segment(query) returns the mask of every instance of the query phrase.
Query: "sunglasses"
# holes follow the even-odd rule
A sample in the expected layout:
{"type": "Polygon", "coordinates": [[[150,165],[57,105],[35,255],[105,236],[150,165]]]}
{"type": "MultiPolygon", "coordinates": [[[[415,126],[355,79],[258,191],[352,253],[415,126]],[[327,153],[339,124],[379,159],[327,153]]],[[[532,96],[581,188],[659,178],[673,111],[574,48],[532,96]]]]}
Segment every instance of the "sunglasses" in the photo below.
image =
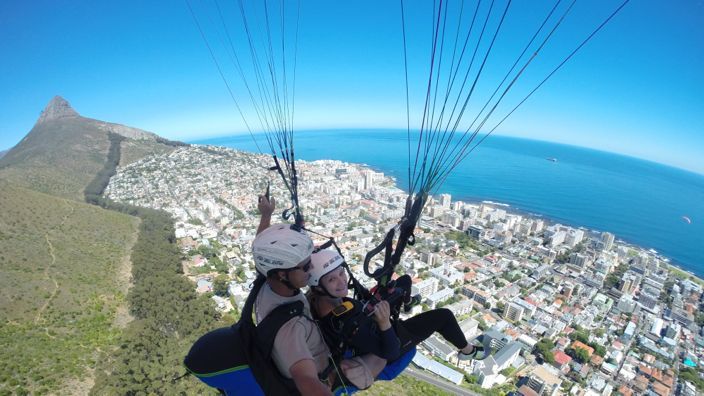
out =
{"type": "Polygon", "coordinates": [[[295,268],[291,268],[290,271],[301,270],[304,272],[308,272],[310,270],[311,264],[311,259],[309,258],[303,265],[294,267],[295,268]]]}

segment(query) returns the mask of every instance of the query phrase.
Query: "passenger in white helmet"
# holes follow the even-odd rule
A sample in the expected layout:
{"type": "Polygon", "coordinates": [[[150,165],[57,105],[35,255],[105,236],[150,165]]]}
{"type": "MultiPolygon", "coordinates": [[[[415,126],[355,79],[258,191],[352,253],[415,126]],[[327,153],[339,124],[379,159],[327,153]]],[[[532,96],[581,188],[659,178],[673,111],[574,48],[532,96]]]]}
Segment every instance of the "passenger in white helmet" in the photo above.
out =
{"type": "MultiPolygon", "coordinates": [[[[487,355],[482,345],[471,343],[466,339],[454,315],[450,310],[443,308],[427,311],[406,320],[398,321],[394,329],[389,320],[389,304],[383,300],[375,306],[374,320],[365,320],[366,315],[359,301],[348,298],[348,276],[344,260],[336,250],[328,249],[312,253],[309,284],[311,288],[309,299],[314,316],[318,320],[327,342],[332,349],[339,348],[352,350],[354,354],[374,354],[388,361],[392,361],[436,332],[440,334],[457,348],[459,359],[484,359],[487,355]],[[351,321],[354,327],[348,327],[351,321]]],[[[406,277],[408,282],[407,286],[410,292],[410,277],[406,277]]]]}

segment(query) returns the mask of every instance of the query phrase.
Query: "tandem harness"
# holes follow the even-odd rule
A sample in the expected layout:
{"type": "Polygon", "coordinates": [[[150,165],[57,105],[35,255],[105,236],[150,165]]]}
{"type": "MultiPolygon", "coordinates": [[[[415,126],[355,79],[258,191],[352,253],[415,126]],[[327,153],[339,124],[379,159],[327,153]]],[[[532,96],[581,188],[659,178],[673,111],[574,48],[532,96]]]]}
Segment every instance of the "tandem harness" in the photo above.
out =
{"type": "Polygon", "coordinates": [[[303,315],[303,302],[298,301],[277,307],[256,326],[252,320],[253,304],[264,282],[264,277],[257,279],[245,303],[240,320],[232,326],[214,330],[204,335],[194,343],[184,361],[187,371],[209,386],[216,388],[226,395],[299,395],[298,391],[293,380],[285,377],[279,371],[271,357],[274,340],[280,327],[292,318],[303,315]]]}

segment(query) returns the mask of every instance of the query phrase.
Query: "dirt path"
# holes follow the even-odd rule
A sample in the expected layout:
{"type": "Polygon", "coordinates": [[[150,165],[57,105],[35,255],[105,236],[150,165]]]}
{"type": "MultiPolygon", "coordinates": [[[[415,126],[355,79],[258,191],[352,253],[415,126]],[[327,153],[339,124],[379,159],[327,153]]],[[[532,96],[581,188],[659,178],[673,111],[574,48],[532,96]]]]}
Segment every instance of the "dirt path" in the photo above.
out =
{"type": "Polygon", "coordinates": [[[73,214],[74,208],[67,200],[63,200],[64,202],[70,209],[69,213],[64,216],[61,223],[51,229],[44,235],[49,249],[49,254],[51,257],[51,263],[47,265],[44,271],[45,276],[54,283],[54,288],[49,297],[38,311],[34,321],[35,324],[40,322],[43,313],[57,294],[59,289],[59,285],[55,278],[51,275],[50,271],[54,266],[56,261],[56,257],[54,253],[54,248],[49,237],[50,233],[58,228],[61,228],[69,217],[73,214]]]}
{"type": "MultiPolygon", "coordinates": [[[[135,229],[126,245],[123,258],[118,267],[116,277],[118,289],[126,297],[132,285],[132,266],[131,257],[132,251],[139,237],[139,227],[141,223],[141,219],[137,217],[135,229]]],[[[114,325],[119,328],[123,328],[134,319],[129,313],[128,304],[125,298],[125,301],[117,307],[114,321],[114,325]]]]}

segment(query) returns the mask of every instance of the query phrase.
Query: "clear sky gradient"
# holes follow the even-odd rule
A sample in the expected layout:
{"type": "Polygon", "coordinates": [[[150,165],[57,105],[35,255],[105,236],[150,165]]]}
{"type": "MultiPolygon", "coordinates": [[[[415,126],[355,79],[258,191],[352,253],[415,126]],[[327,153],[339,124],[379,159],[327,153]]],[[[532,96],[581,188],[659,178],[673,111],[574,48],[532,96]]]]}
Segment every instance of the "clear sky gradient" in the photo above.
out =
{"type": "MultiPolygon", "coordinates": [[[[194,24],[185,1],[157,1],[12,0],[0,2],[0,150],[11,148],[30,130],[46,103],[55,95],[64,96],[81,115],[149,130],[171,139],[188,140],[240,133],[246,130],[194,24]]],[[[496,133],[578,145],[617,152],[704,173],[704,2],[700,0],[673,1],[633,0],[601,32],[498,129],[496,133]]],[[[406,128],[404,71],[399,1],[302,1],[297,66],[295,129],[353,128],[406,128]]],[[[620,3],[615,0],[579,1],[550,46],[535,59],[511,103],[515,104],[527,92],[620,3]]],[[[554,2],[513,0],[500,38],[504,45],[487,65],[487,77],[500,76],[529,36],[554,2]]],[[[430,1],[406,0],[412,106],[412,114],[418,116],[427,70],[430,1]]],[[[190,0],[208,30],[206,14],[214,9],[212,0],[190,0]]],[[[246,104],[241,88],[234,84],[235,94],[246,104]]],[[[224,9],[235,0],[221,0],[224,9]]],[[[497,6],[505,6],[505,0],[496,0],[497,6]]]]}

